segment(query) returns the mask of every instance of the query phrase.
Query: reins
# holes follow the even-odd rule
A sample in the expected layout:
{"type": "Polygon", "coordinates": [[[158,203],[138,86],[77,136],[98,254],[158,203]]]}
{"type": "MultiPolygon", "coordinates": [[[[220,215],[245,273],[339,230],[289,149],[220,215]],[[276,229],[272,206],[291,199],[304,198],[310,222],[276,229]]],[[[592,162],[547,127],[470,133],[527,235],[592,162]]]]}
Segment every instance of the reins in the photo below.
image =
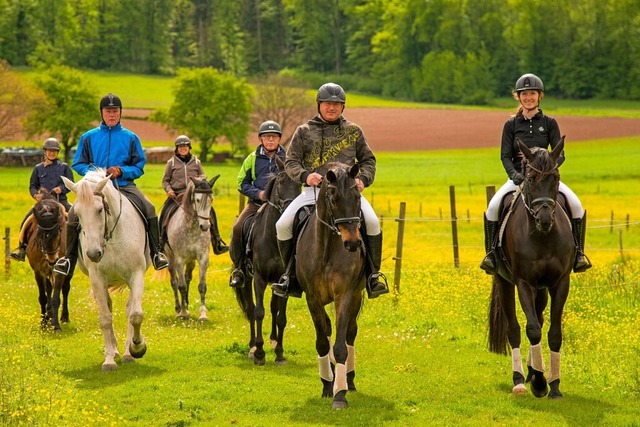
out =
{"type": "MultiPolygon", "coordinates": [[[[527,201],[528,195],[527,187],[531,184],[529,180],[526,180],[521,195],[525,208],[533,218],[537,220],[537,216],[542,209],[550,209],[552,214],[555,212],[556,204],[555,198],[547,197],[539,197],[534,199],[530,202],[527,201]]],[[[539,170],[533,166],[528,161],[526,167],[531,169],[540,175],[543,176],[549,175],[558,169],[558,164],[556,163],[553,168],[547,171],[539,170]]]]}
{"type": "MultiPolygon", "coordinates": [[[[330,223],[323,220],[317,213],[317,207],[316,210],[316,216],[319,222],[320,222],[326,226],[332,231],[339,235],[341,234],[337,226],[339,224],[347,223],[348,224],[356,223],[359,224],[361,220],[359,216],[349,217],[335,218],[329,199],[327,192],[325,190],[325,201],[329,215],[330,223]]],[[[317,201],[316,192],[318,187],[314,187],[314,197],[317,201]]]]}

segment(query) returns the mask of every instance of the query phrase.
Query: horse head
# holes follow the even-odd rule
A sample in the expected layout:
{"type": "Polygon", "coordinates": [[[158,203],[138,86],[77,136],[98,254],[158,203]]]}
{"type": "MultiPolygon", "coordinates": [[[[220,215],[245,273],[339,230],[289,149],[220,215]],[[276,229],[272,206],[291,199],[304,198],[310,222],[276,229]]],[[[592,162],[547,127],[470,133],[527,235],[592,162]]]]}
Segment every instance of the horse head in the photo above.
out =
{"type": "Polygon", "coordinates": [[[87,256],[94,263],[99,262],[104,254],[104,248],[120,218],[122,197],[110,181],[110,176],[106,176],[105,171],[100,169],[89,172],[76,184],[62,176],[63,181],[67,187],[77,195],[73,210],[82,228],[82,233],[86,237],[83,242],[87,256]],[[120,203],[115,203],[115,198],[119,198],[120,203]],[[110,217],[113,224],[109,225],[110,217]],[[113,203],[109,203],[111,199],[113,203]]]}
{"type": "Polygon", "coordinates": [[[37,229],[35,237],[35,244],[41,250],[49,264],[53,265],[59,257],[59,252],[61,247],[62,241],[61,235],[62,231],[63,214],[63,207],[52,195],[46,194],[35,204],[33,212],[37,223],[37,229]]]}
{"type": "Polygon", "coordinates": [[[517,139],[519,147],[525,158],[523,162],[523,170],[525,178],[522,193],[525,206],[531,217],[535,220],[536,230],[542,233],[549,233],[554,225],[555,211],[560,179],[557,160],[564,150],[564,135],[551,152],[546,149],[536,147],[529,149],[521,140],[517,139]]]}
{"type": "Polygon", "coordinates": [[[200,230],[204,232],[209,230],[211,226],[210,215],[213,198],[213,185],[221,175],[218,174],[208,181],[205,177],[190,177],[190,182],[188,185],[186,193],[183,199],[182,205],[186,212],[190,212],[197,217],[200,230]]]}
{"type": "Polygon", "coordinates": [[[276,164],[278,168],[278,173],[275,175],[273,184],[267,193],[267,188],[265,188],[265,197],[269,200],[271,205],[275,205],[275,206],[281,214],[286,208],[301,192],[301,188],[300,184],[291,179],[288,175],[285,170],[284,162],[280,158],[276,156],[276,164]]]}
{"type": "Polygon", "coordinates": [[[321,188],[321,193],[318,198],[317,211],[318,218],[321,219],[340,235],[344,246],[349,252],[354,252],[361,247],[360,224],[360,194],[355,179],[359,173],[359,166],[356,164],[350,167],[339,163],[330,163],[321,188]],[[324,204],[320,201],[324,193],[324,204]]]}

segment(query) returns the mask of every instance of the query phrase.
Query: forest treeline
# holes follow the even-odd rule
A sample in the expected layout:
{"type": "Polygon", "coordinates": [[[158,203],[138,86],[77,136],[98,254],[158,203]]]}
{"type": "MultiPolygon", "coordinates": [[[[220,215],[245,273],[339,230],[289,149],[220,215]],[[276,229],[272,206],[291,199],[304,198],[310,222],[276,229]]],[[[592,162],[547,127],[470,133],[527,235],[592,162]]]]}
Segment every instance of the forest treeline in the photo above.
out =
{"type": "Polygon", "coordinates": [[[61,64],[76,68],[152,74],[172,74],[181,67],[212,67],[246,78],[277,72],[293,75],[315,87],[327,80],[339,81],[346,89],[417,101],[445,103],[486,104],[493,98],[508,95],[517,77],[526,72],[537,73],[544,81],[548,93],[565,98],[640,99],[640,0],[135,0],[0,0],[0,57],[13,66],[61,64]]]}

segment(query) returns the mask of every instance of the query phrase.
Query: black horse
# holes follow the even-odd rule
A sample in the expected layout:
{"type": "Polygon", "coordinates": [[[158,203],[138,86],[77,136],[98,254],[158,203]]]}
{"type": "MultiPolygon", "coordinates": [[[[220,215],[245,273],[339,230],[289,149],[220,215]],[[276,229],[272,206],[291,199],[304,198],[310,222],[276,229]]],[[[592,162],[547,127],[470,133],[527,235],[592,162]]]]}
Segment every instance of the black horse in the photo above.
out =
{"type": "Polygon", "coordinates": [[[339,409],[347,406],[346,394],[348,390],[355,391],[355,341],[358,329],[357,318],[361,308],[365,286],[365,254],[360,228],[360,196],[355,179],[359,173],[358,165],[349,166],[339,163],[327,163],[328,171],[324,178],[318,194],[315,211],[298,239],[296,253],[296,269],[297,277],[304,292],[316,332],[316,349],[318,356],[320,377],[323,385],[322,397],[333,397],[332,408],[339,409]],[[331,338],[333,325],[324,307],[333,302],[335,307],[336,334],[332,352],[331,338]]]}
{"type": "Polygon", "coordinates": [[[515,195],[504,226],[504,234],[501,241],[500,274],[494,275],[489,318],[489,350],[499,354],[507,354],[507,340],[512,349],[513,383],[513,394],[527,394],[525,381],[531,383],[532,392],[537,398],[549,394],[549,398],[562,398],[559,388],[560,378],[560,350],[562,343],[562,319],[563,309],[569,293],[570,277],[576,250],[569,217],[565,211],[557,202],[560,177],[557,160],[564,147],[564,137],[551,152],[540,148],[529,148],[518,139],[519,148],[525,157],[524,166],[525,179],[521,192],[515,195]],[[526,317],[526,333],[530,343],[527,376],[525,380],[520,351],[521,331],[516,317],[515,298],[516,287],[522,309],[526,317]],[[548,374],[548,384],[544,374],[545,368],[541,347],[543,315],[550,296],[551,302],[548,341],[550,352],[550,368],[548,374]]]}
{"type": "Polygon", "coordinates": [[[54,274],[52,268],[58,258],[65,253],[66,237],[66,215],[64,206],[59,203],[56,198],[46,193],[34,206],[33,211],[36,227],[31,227],[24,236],[27,243],[27,256],[30,265],[34,272],[36,282],[38,286],[43,328],[50,324],[56,332],[61,331],[60,322],[69,323],[68,298],[70,287],[71,275],[65,276],[54,274]],[[62,291],[62,312],[58,320],[58,311],[60,304],[60,295],[62,291]]]}
{"type": "MultiPolygon", "coordinates": [[[[267,201],[254,217],[253,230],[251,234],[251,255],[249,265],[243,266],[245,280],[243,288],[235,288],[236,298],[250,326],[249,357],[253,358],[255,365],[265,365],[265,356],[263,334],[263,323],[265,315],[264,296],[267,285],[278,281],[284,271],[278,250],[275,224],[288,205],[301,191],[300,185],[289,178],[284,169],[284,165],[280,158],[276,157],[279,172],[270,178],[264,190],[267,201]],[[255,304],[252,295],[252,290],[255,294],[255,304]],[[252,280],[253,275],[253,289],[251,285],[252,280]]],[[[283,335],[287,320],[286,315],[287,299],[272,295],[270,307],[272,318],[270,340],[276,355],[275,364],[280,365],[285,364],[286,360],[283,355],[283,335]]]]}

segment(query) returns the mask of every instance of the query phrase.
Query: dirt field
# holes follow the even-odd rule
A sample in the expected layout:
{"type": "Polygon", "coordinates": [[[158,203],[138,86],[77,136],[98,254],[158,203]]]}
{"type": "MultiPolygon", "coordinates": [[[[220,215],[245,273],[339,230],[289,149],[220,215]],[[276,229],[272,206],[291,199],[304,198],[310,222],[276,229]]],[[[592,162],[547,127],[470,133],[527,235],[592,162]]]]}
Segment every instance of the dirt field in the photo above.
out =
{"type": "MultiPolygon", "coordinates": [[[[345,115],[349,120],[359,124],[363,129],[371,147],[377,151],[408,151],[459,148],[499,147],[503,123],[510,117],[511,112],[487,112],[451,110],[370,108],[346,108],[345,115]]],[[[555,116],[560,126],[562,134],[567,135],[567,143],[606,138],[640,135],[640,119],[604,118],[565,116],[555,116]]],[[[170,146],[175,136],[168,133],[160,124],[123,118],[124,125],[138,134],[142,140],[167,140],[170,146]]],[[[128,110],[123,113],[130,116],[145,116],[148,112],[128,110]]],[[[255,134],[249,136],[249,141],[257,141],[255,134]]]]}

